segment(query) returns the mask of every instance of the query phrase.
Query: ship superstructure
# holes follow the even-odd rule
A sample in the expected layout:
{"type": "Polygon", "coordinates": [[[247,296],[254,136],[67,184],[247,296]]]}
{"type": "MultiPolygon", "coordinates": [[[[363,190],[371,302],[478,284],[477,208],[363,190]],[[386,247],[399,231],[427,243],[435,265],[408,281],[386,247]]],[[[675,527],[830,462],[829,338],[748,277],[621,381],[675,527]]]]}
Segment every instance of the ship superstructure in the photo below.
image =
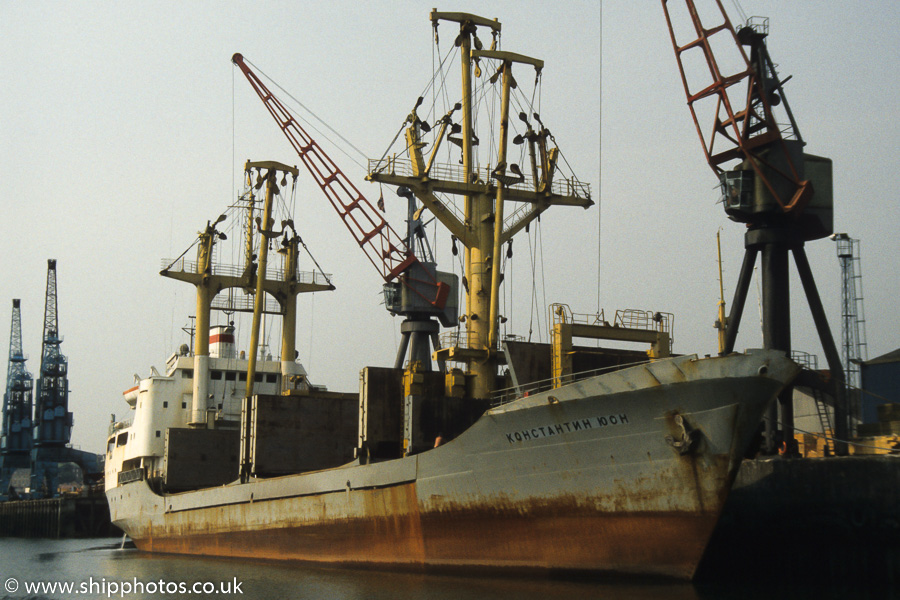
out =
{"type": "MultiPolygon", "coordinates": [[[[462,97],[431,127],[416,114],[421,98],[405,122],[402,151],[371,163],[369,179],[398,187],[409,208],[408,237],[398,243],[380,216],[267,89],[239,55],[233,57],[374,265],[383,271],[388,309],[404,317],[404,346],[392,367],[364,367],[358,394],[338,394],[310,384],[305,370],[295,361],[296,293],[331,287],[316,276],[304,288],[291,253],[293,234],[287,223],[276,233],[270,211],[279,173],[294,175],[296,170],[274,163],[248,163],[267,190],[256,236],[270,243],[247,242],[243,268],[218,268],[213,259],[221,217],[199,233],[197,262],[174,261],[161,274],[194,284],[198,292],[195,341],[169,358],[165,375],[154,372],[125,393],[134,420],[112,424],[108,443],[107,492],[112,518],[142,550],[412,568],[470,568],[609,571],[691,578],[713,529],[744,452],[766,406],[800,369],[778,351],[753,351],[708,359],[671,355],[671,314],[623,310],[608,322],[602,314],[585,317],[558,303],[550,308],[553,344],[536,344],[499,336],[500,253],[513,237],[552,205],[591,206],[588,185],[558,174],[560,152],[538,113],[521,113],[522,132],[513,138],[531,164],[530,174],[509,158],[510,94],[517,86],[511,70],[523,67],[541,73],[542,61],[482,46],[478,30],[497,38],[501,23],[473,15],[433,11],[431,23],[452,22],[462,65],[462,97]],[[428,209],[465,249],[460,310],[466,331],[455,331],[451,293],[455,279],[442,276],[431,261],[415,255],[415,236],[423,209],[428,209]],[[232,324],[211,327],[209,312],[228,290],[249,292],[254,314],[248,354],[235,356],[232,324]],[[475,132],[472,79],[482,74],[501,96],[499,133],[475,132]],[[259,321],[267,312],[266,293],[277,299],[283,338],[280,358],[259,357],[259,321]],[[576,346],[576,337],[650,343],[648,352],[576,346]],[[269,276],[266,247],[280,236],[285,254],[282,276],[269,276]],[[445,166],[435,160],[440,145],[457,147],[462,168],[445,166]],[[477,159],[473,147],[498,139],[494,158],[477,159]],[[440,347],[434,316],[449,332],[453,343],[440,347]],[[436,133],[426,159],[422,133],[436,133]]],[[[246,223],[256,222],[250,201],[246,223]]]]}
{"type": "Polygon", "coordinates": [[[123,394],[134,418],[112,423],[107,446],[107,484],[145,477],[155,489],[170,491],[231,482],[239,467],[245,478],[250,476],[250,458],[238,455],[244,399],[256,395],[327,393],[324,388],[310,385],[304,366],[295,360],[296,298],[301,293],[334,290],[326,273],[299,271],[298,254],[302,242],[291,221],[283,220],[280,231],[274,231],[276,197],[290,175],[296,179],[297,169],[275,162],[246,162],[247,189],[231,212],[243,222],[243,265],[216,264],[216,243],[228,236],[217,228],[228,218],[225,213],[198,233],[196,261],[188,261],[183,256],[165,263],[160,275],[196,286],[196,323],[192,348],[185,344],[167,360],[164,375],[153,369],[150,376],[139,380],[123,394]],[[236,329],[229,319],[223,324],[209,325],[213,309],[229,317],[237,313],[253,313],[251,352],[236,351],[236,329]],[[261,321],[265,315],[280,316],[283,334],[279,360],[258,350],[261,321]],[[269,246],[274,240],[280,244],[281,268],[268,268],[269,246]],[[265,186],[264,196],[258,198],[255,191],[265,186]]]}

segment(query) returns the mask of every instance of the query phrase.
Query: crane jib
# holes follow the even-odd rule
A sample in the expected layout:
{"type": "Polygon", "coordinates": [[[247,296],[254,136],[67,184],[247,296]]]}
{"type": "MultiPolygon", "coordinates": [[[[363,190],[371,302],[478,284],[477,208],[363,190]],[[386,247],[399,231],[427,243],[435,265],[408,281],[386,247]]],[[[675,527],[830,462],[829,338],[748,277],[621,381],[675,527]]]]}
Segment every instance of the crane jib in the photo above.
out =
{"type": "MultiPolygon", "coordinates": [[[[249,68],[241,54],[237,53],[232,56],[232,62],[239,67],[313,177],[370,260],[387,282],[399,277],[400,281],[419,296],[422,292],[411,287],[402,275],[410,269],[421,263],[400,237],[379,214],[314,140],[310,137],[278,99],[249,68]],[[372,226],[367,232],[350,212],[359,210],[372,226]],[[317,166],[324,166],[327,172],[320,170],[317,166]],[[312,157],[318,161],[318,165],[312,163],[312,157]],[[397,254],[405,258],[398,259],[397,254]]],[[[424,299],[441,311],[445,306],[449,296],[449,286],[437,279],[424,265],[421,270],[431,279],[424,286],[432,288],[424,299]]]]}

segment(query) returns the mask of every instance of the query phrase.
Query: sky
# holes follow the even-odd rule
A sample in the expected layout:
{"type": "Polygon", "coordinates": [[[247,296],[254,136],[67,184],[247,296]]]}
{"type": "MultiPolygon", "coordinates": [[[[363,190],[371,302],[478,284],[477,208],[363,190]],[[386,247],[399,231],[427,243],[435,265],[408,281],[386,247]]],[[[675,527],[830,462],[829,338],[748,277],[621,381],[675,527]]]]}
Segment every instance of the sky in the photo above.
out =
{"type": "MultiPolygon", "coordinates": [[[[22,327],[28,370],[38,373],[47,259],[58,259],[59,324],[69,362],[74,446],[101,452],[111,414],[128,417],[121,394],[189,339],[182,329],[194,311],[193,288],[158,276],[162,259],[179,256],[240,191],[243,162],[248,159],[298,163],[294,153],[230,59],[238,51],[370,158],[382,156],[432,74],[433,34],[428,17],[434,1],[236,2],[61,2],[0,0],[0,176],[4,214],[0,244],[0,326],[10,323],[11,299],[22,298],[22,327]]],[[[743,253],[743,226],[728,220],[717,203],[716,177],[706,164],[686,104],[662,9],[658,2],[463,1],[439,10],[469,12],[501,20],[503,49],[545,60],[540,112],[577,177],[592,184],[595,205],[589,209],[559,207],[548,211],[528,236],[517,238],[501,310],[509,315],[506,331],[546,341],[546,303],[565,302],[577,313],[633,308],[674,313],[676,353],[715,354],[718,292],[715,233],[721,230],[726,302],[730,303],[743,253]]],[[[793,75],[786,91],[809,152],[834,160],[834,229],[859,239],[869,358],[900,348],[892,306],[900,294],[897,225],[900,221],[897,114],[900,4],[890,0],[866,2],[745,0],[724,3],[734,21],[742,13],[770,17],[769,50],[782,75],[793,75]]],[[[380,305],[380,279],[311,180],[302,172],[297,197],[299,233],[338,289],[301,298],[298,349],[312,380],[337,391],[356,391],[360,367],[393,365],[400,325],[380,305]]],[[[833,242],[825,238],[805,246],[834,335],[840,345],[840,271],[833,242]]],[[[824,357],[796,274],[792,277],[793,347],[824,357]]],[[[737,347],[761,347],[756,292],[751,290],[737,347]]],[[[355,163],[336,151],[332,156],[373,202],[380,193],[355,163]]],[[[402,203],[385,189],[391,225],[402,230],[402,203]]],[[[436,250],[442,269],[452,264],[446,233],[437,235],[436,250]]],[[[445,24],[438,32],[445,52],[455,33],[445,24]]]]}

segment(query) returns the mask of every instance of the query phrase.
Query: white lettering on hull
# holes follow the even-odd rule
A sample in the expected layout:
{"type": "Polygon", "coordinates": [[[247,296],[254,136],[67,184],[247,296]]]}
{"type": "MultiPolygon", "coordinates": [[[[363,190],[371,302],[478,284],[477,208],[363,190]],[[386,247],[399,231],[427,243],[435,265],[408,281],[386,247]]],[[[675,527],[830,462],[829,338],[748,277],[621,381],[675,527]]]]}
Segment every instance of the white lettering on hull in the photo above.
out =
{"type": "Polygon", "coordinates": [[[616,414],[579,419],[556,424],[533,427],[505,434],[507,441],[511,444],[520,443],[537,439],[572,433],[584,430],[629,424],[629,419],[626,413],[616,414]]]}

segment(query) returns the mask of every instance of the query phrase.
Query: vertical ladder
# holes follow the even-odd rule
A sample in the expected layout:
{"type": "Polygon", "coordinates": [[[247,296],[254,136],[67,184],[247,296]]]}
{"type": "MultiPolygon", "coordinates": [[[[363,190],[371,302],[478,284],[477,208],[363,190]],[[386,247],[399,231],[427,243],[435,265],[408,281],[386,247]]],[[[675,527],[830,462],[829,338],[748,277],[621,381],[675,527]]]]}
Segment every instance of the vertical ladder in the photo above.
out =
{"type": "Polygon", "coordinates": [[[821,391],[817,389],[813,389],[813,397],[814,403],[822,429],[826,455],[833,455],[834,451],[830,437],[833,436],[834,431],[831,423],[831,419],[821,391]]]}

